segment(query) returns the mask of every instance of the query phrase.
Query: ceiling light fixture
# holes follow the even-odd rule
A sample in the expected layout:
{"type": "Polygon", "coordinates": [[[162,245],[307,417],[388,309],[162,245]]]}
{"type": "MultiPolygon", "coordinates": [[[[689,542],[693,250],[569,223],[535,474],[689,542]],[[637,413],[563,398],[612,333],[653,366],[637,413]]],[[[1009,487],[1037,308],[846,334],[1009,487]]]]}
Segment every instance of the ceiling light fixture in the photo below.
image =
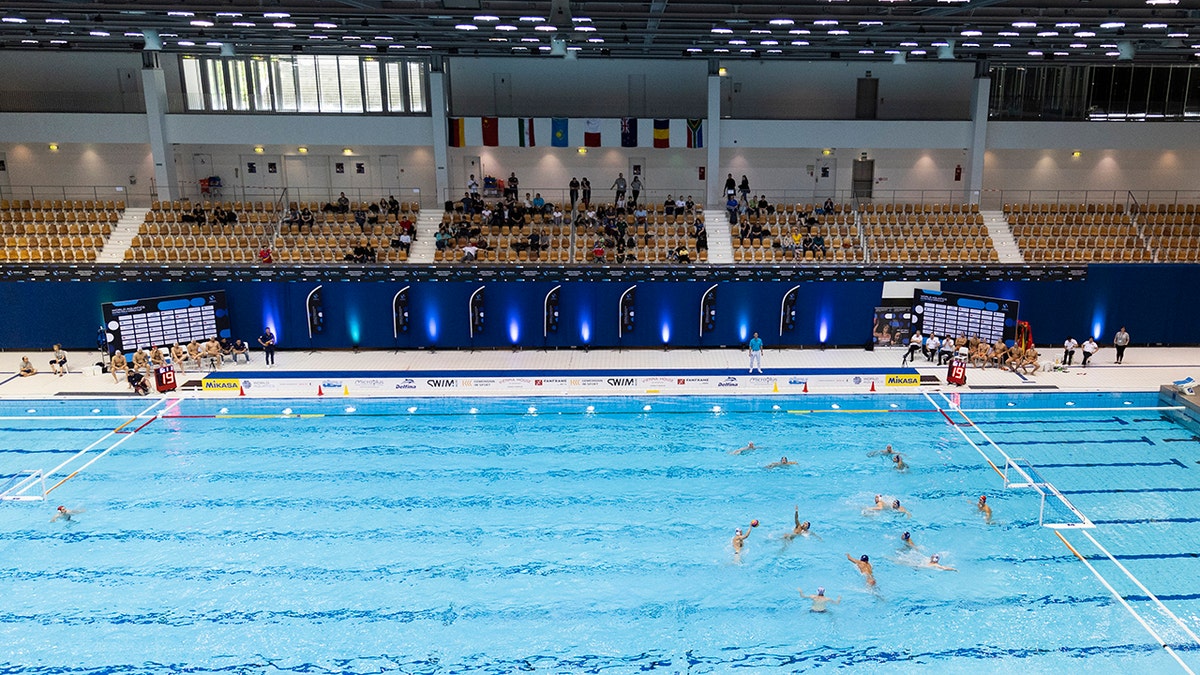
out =
{"type": "Polygon", "coordinates": [[[494,15],[480,15],[473,17],[473,20],[479,22],[494,22],[499,21],[499,17],[494,15]]]}
{"type": "Polygon", "coordinates": [[[794,25],[795,21],[789,18],[776,18],[768,21],[769,25],[780,26],[789,26],[794,25]]]}

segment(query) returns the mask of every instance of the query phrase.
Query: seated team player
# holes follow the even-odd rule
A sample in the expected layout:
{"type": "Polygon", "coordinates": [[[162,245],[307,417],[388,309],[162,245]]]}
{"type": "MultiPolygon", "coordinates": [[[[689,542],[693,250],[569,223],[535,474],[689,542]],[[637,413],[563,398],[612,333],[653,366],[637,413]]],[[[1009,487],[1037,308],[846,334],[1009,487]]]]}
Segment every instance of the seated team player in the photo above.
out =
{"type": "Polygon", "coordinates": [[[1005,364],[1008,370],[1015,372],[1020,365],[1024,357],[1024,349],[1018,345],[1015,345],[1009,349],[1005,364]]]}
{"type": "Polygon", "coordinates": [[[177,342],[172,346],[170,351],[173,365],[181,372],[186,372],[185,361],[189,360],[186,350],[177,342]]]}
{"type": "Polygon", "coordinates": [[[986,368],[989,360],[989,356],[990,346],[985,342],[978,340],[971,351],[970,360],[973,366],[979,368],[986,368]]]}
{"type": "Polygon", "coordinates": [[[239,338],[233,342],[229,352],[234,363],[236,364],[238,355],[241,355],[245,357],[247,364],[249,361],[249,345],[239,338]]]}
{"type": "Polygon", "coordinates": [[[126,378],[129,371],[129,364],[122,352],[118,350],[114,352],[110,362],[110,370],[114,379],[114,383],[119,383],[119,377],[126,378]]]}
{"type": "Polygon", "coordinates": [[[1014,368],[1014,373],[1017,366],[1027,374],[1034,374],[1040,369],[1039,354],[1035,348],[1032,346],[1025,350],[1019,363],[1014,368]],[[1032,371],[1028,370],[1032,366],[1032,371]]]}
{"type": "Polygon", "coordinates": [[[151,345],[149,352],[150,352],[150,361],[151,369],[157,369],[166,366],[166,359],[161,349],[154,345],[151,345]]]}
{"type": "Polygon", "coordinates": [[[997,368],[1003,369],[1005,363],[1007,358],[1008,347],[1003,340],[998,339],[992,347],[990,355],[990,362],[994,363],[997,368]]]}
{"type": "Polygon", "coordinates": [[[199,344],[193,339],[187,344],[187,358],[198,368],[202,367],[201,364],[201,352],[199,344]]]}
{"type": "Polygon", "coordinates": [[[37,371],[27,357],[22,357],[22,360],[18,370],[19,377],[27,377],[36,374],[37,371]]]}
{"type": "Polygon", "coordinates": [[[149,359],[147,353],[141,349],[135,349],[132,358],[132,362],[129,370],[138,372],[143,371],[149,374],[149,359]]]}
{"type": "Polygon", "coordinates": [[[219,369],[223,361],[223,357],[219,342],[214,335],[205,343],[203,357],[210,360],[213,367],[219,369]]]}

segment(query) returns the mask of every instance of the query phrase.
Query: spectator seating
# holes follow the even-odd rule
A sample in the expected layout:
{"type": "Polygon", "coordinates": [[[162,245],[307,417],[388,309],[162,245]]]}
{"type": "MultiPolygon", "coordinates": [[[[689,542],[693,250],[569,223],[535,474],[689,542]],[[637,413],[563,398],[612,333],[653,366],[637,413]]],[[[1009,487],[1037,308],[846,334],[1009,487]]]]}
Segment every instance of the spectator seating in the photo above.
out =
{"type": "Polygon", "coordinates": [[[1125,213],[1122,205],[1106,204],[1007,204],[1005,211],[1014,239],[1027,262],[1139,262],[1152,260],[1152,255],[1129,214],[1125,213]]]}
{"type": "Polygon", "coordinates": [[[125,206],[124,202],[111,200],[0,200],[0,233],[4,245],[0,252],[0,262],[93,262],[106,241],[125,206]]]}
{"type": "Polygon", "coordinates": [[[883,204],[865,206],[860,217],[870,261],[880,263],[985,263],[998,261],[999,257],[976,205],[964,204],[883,204]]]}
{"type": "Polygon", "coordinates": [[[1168,263],[1181,262],[1200,262],[1200,207],[1194,204],[1159,204],[1143,207],[1137,215],[1137,222],[1155,261],[1168,263]]]}

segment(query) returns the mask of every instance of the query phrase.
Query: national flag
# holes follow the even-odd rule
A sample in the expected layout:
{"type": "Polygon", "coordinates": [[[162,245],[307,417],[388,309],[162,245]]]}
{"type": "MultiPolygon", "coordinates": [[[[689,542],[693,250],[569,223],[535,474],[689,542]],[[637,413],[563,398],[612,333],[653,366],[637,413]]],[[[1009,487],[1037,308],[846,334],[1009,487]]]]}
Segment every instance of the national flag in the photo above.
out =
{"type": "Polygon", "coordinates": [[[601,142],[600,121],[597,119],[586,119],[584,125],[584,145],[587,147],[601,147],[601,142]]]}
{"type": "Polygon", "coordinates": [[[703,118],[697,118],[695,119],[687,119],[687,148],[700,148],[704,147],[703,142],[703,118]]]}
{"type": "Polygon", "coordinates": [[[638,122],[637,118],[621,118],[621,147],[637,147],[638,143],[637,133],[638,129],[638,122]]]}
{"type": "Polygon", "coordinates": [[[534,118],[518,118],[519,136],[519,147],[531,147],[536,146],[534,132],[534,118]]]}
{"type": "Polygon", "coordinates": [[[461,118],[448,118],[448,145],[451,147],[464,147],[465,143],[465,137],[464,120],[461,118]]]}
{"type": "Polygon", "coordinates": [[[653,147],[658,148],[670,148],[669,138],[670,132],[670,120],[655,118],[653,125],[653,147]]]}
{"type": "Polygon", "coordinates": [[[567,118],[552,118],[551,123],[551,130],[552,138],[551,145],[554,147],[567,147],[569,139],[568,134],[568,122],[567,118]]]}
{"type": "Polygon", "coordinates": [[[481,121],[482,125],[482,137],[484,146],[499,146],[499,122],[497,117],[483,117],[481,121]]]}

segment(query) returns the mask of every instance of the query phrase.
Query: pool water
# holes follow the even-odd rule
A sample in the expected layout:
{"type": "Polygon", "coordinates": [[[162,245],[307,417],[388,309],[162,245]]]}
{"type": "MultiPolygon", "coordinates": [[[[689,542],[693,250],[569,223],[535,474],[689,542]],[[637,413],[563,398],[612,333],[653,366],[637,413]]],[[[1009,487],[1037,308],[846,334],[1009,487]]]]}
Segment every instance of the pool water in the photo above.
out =
{"type": "MultiPolygon", "coordinates": [[[[478,673],[787,672],[841,668],[867,672],[1003,672],[1174,672],[1182,669],[1051,530],[1038,525],[1040,502],[1031,490],[1008,489],[980,454],[925,396],[819,397],[746,398],[173,401],[137,433],[107,437],[98,450],[124,438],[119,447],[51,492],[48,502],[0,502],[0,673],[478,673]],[[841,603],[818,615],[799,594],[822,587],[841,603]],[[913,516],[866,511],[877,494],[900,499],[913,516]],[[870,589],[845,554],[870,556],[879,585],[870,589]],[[887,458],[867,456],[891,442],[911,468],[898,473],[887,458]],[[815,535],[786,541],[796,507],[815,535]],[[759,519],[740,556],[733,553],[731,536],[759,519]],[[56,504],[85,510],[70,522],[49,522],[56,504]],[[974,504],[987,493],[995,518],[986,524],[974,504]],[[919,567],[934,552],[955,573],[919,567]],[[907,529],[921,549],[907,552],[899,537],[907,529]],[[764,469],[785,455],[797,465],[764,469]],[[730,455],[751,440],[758,450],[730,455]]],[[[1026,459],[1098,525],[1091,533],[1193,630],[1200,628],[1194,586],[1200,506],[1188,494],[1200,490],[1200,446],[1190,432],[1162,417],[1151,394],[1106,395],[1024,396],[962,395],[961,409],[1008,454],[1026,459]]],[[[149,402],[0,403],[0,478],[30,468],[48,469],[110,432],[149,402]]],[[[1200,648],[1076,530],[1067,538],[1194,669],[1200,648]]]]}

